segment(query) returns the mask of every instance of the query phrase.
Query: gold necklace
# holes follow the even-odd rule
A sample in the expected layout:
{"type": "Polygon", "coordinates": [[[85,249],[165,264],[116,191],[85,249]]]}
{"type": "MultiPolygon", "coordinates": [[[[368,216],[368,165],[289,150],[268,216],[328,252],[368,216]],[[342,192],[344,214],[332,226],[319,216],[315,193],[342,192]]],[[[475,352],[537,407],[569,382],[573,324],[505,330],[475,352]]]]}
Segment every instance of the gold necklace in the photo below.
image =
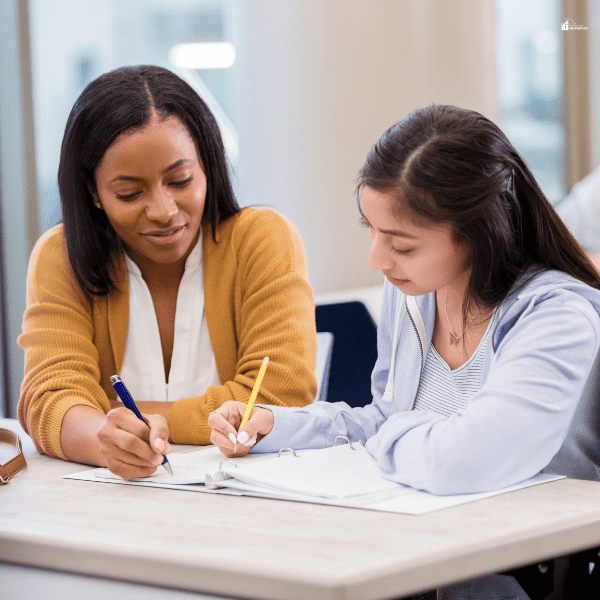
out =
{"type": "Polygon", "coordinates": [[[457,336],[452,332],[447,309],[447,288],[446,286],[445,295],[445,311],[447,319],[450,335],[450,344],[451,346],[458,342],[465,332],[469,327],[477,316],[478,316],[482,309],[479,309],[475,315],[471,319],[467,324],[461,333],[457,336]]]}

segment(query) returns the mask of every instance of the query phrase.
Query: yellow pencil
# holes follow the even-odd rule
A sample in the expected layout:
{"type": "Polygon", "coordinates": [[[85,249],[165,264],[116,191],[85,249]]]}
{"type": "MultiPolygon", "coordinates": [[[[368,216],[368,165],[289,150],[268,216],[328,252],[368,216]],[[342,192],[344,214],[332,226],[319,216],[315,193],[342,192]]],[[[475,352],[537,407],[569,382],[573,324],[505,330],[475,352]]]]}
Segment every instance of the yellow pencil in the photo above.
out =
{"type": "Polygon", "coordinates": [[[257,378],[253,387],[249,401],[247,407],[240,425],[240,429],[249,420],[252,410],[255,401],[267,366],[269,361],[269,357],[265,357],[260,368],[257,378]]]}

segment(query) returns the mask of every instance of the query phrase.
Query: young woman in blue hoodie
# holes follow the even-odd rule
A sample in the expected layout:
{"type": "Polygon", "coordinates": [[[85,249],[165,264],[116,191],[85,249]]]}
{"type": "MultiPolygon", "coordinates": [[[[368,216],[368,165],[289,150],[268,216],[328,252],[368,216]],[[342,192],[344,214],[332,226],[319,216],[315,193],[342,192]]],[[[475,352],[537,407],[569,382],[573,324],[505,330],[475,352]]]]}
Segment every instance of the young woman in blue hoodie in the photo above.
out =
{"type": "Polygon", "coordinates": [[[282,447],[305,448],[328,447],[337,435],[363,441],[385,478],[439,495],[495,490],[524,480],[541,471],[588,479],[600,479],[600,440],[593,424],[600,421],[596,366],[600,337],[600,279],[596,270],[545,197],[525,163],[499,128],[479,113],[454,107],[434,105],[414,112],[384,133],[369,153],[359,175],[358,198],[361,217],[371,236],[370,266],[386,275],[381,320],[378,330],[378,357],[372,376],[373,403],[361,408],[351,408],[344,403],[318,403],[302,408],[256,407],[249,422],[236,433],[246,405],[228,402],[209,417],[213,441],[227,456],[277,451],[282,447]]]}
{"type": "MultiPolygon", "coordinates": [[[[498,127],[478,113],[450,106],[432,106],[417,110],[385,132],[370,151],[359,175],[358,196],[360,216],[371,236],[370,266],[385,273],[383,305],[378,332],[378,358],[372,376],[373,401],[368,407],[350,409],[345,403],[317,403],[303,408],[257,407],[239,435],[245,442],[259,436],[252,452],[270,452],[283,446],[314,448],[329,446],[337,434],[364,441],[386,478],[437,494],[470,493],[502,488],[545,470],[588,479],[600,479],[600,459],[575,412],[587,407],[593,381],[586,386],[600,345],[600,276],[539,188],[526,164],[498,127]]],[[[211,415],[212,441],[228,455],[242,455],[252,446],[233,443],[246,405],[232,401],[211,415]]]]}

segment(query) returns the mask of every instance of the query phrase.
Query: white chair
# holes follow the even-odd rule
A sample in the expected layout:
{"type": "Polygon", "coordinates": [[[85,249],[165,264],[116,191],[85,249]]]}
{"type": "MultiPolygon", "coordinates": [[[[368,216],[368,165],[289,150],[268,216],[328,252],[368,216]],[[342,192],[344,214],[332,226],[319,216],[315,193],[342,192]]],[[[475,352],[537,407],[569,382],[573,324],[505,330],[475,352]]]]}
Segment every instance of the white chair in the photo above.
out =
{"type": "Polygon", "coordinates": [[[315,371],[315,375],[317,382],[317,393],[314,401],[326,401],[328,388],[329,376],[334,337],[332,333],[328,332],[317,332],[317,349],[315,371]]]}

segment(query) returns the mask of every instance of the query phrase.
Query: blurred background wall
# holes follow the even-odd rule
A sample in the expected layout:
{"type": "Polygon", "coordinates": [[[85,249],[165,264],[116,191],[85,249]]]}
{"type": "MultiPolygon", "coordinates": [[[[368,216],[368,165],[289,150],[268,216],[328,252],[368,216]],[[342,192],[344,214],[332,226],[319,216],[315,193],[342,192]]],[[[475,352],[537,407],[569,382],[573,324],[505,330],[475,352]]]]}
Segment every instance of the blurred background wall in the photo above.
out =
{"type": "Polygon", "coordinates": [[[599,56],[600,2],[592,0],[251,0],[2,0],[0,7],[0,270],[0,414],[14,416],[23,367],[22,352],[16,343],[25,304],[25,282],[28,254],[39,235],[61,219],[56,177],[62,132],[71,106],[85,85],[102,73],[125,64],[154,63],[173,69],[190,81],[218,115],[227,145],[240,204],[270,205],[297,225],[305,244],[311,281],[316,293],[380,284],[382,278],[368,268],[369,233],[359,228],[354,189],[356,175],[369,148],[388,127],[418,107],[434,102],[455,104],[480,111],[500,125],[527,160],[551,201],[558,203],[573,185],[597,164],[600,67],[594,57],[599,56]],[[236,60],[229,68],[189,69],[176,65],[172,49],[179,43],[229,42],[235,49],[236,60]],[[566,19],[581,28],[561,29],[566,19]]]}

